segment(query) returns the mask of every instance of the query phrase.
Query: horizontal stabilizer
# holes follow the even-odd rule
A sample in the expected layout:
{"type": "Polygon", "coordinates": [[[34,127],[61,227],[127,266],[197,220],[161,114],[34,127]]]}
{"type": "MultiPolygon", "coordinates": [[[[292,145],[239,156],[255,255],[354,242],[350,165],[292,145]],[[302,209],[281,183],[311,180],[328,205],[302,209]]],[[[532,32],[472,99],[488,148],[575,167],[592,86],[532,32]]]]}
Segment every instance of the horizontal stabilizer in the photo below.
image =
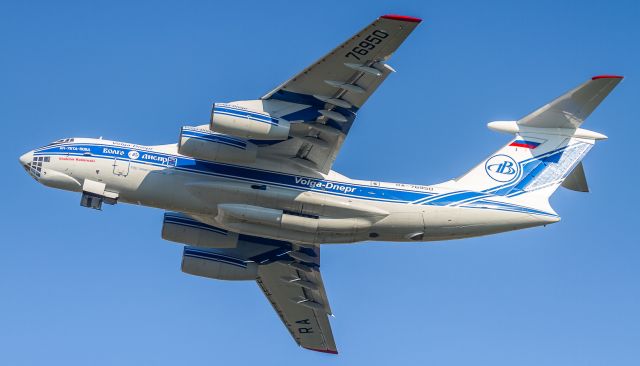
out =
{"type": "Polygon", "coordinates": [[[586,82],[518,121],[518,125],[530,127],[551,128],[570,128],[574,129],[579,128],[584,121],[622,79],[622,76],[604,75],[602,76],[597,76],[586,82]]]}
{"type": "Polygon", "coordinates": [[[582,162],[580,162],[574,169],[566,178],[562,183],[562,186],[566,188],[574,191],[583,192],[589,192],[589,190],[582,162]]]}

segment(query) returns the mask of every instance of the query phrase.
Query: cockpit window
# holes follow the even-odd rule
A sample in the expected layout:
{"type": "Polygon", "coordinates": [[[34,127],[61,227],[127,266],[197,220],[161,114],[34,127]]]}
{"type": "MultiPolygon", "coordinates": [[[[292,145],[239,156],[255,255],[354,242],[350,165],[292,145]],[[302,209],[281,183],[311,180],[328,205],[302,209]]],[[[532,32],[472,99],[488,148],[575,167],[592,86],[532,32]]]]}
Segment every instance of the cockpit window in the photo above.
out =
{"type": "Polygon", "coordinates": [[[57,140],[45,146],[49,146],[64,143],[74,142],[74,139],[72,138],[65,138],[67,139],[63,139],[57,140]]]}
{"type": "Polygon", "coordinates": [[[47,163],[51,161],[49,156],[34,156],[31,162],[24,165],[24,169],[28,172],[35,178],[40,178],[42,171],[42,167],[43,163],[47,163]]]}

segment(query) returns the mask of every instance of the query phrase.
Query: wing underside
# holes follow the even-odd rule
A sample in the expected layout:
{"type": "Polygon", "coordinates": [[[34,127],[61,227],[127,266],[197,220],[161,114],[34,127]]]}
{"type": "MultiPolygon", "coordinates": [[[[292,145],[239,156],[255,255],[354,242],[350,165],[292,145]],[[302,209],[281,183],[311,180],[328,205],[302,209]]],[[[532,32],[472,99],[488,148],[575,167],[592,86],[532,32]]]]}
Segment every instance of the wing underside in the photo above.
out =
{"type": "Polygon", "coordinates": [[[288,157],[301,165],[323,173],[328,173],[356,117],[357,112],[393,70],[386,62],[419,23],[420,19],[404,16],[386,15],[379,18],[311,65],[264,96],[261,100],[278,106],[282,111],[277,116],[293,122],[289,140],[264,147],[261,153],[288,157]]]}
{"type": "Polygon", "coordinates": [[[182,270],[187,273],[216,279],[239,280],[255,280],[294,339],[300,346],[312,350],[330,353],[338,353],[328,318],[331,312],[320,270],[320,248],[316,246],[303,246],[289,242],[235,233],[213,225],[213,221],[209,217],[170,212],[165,214],[162,233],[164,239],[189,244],[184,248],[182,270]]]}
{"type": "MultiPolygon", "coordinates": [[[[416,18],[394,15],[386,15],[379,18],[317,61],[258,100],[234,102],[238,109],[259,110],[276,119],[281,119],[291,126],[286,140],[249,140],[258,147],[258,154],[285,163],[290,163],[324,174],[328,173],[356,117],[358,111],[393,70],[386,62],[400,45],[422,20],[416,18]]],[[[329,320],[331,311],[320,272],[320,251],[318,246],[303,246],[287,242],[239,234],[215,227],[216,223],[212,218],[191,216],[174,213],[164,223],[163,238],[188,244],[180,238],[190,233],[206,246],[187,246],[183,255],[183,271],[200,276],[222,279],[255,280],[294,339],[302,347],[316,351],[336,354],[337,350],[329,320]],[[164,236],[172,230],[166,223],[174,225],[176,237],[172,239],[164,236]],[[218,248],[207,241],[209,237],[218,242],[218,248]],[[222,242],[229,247],[220,247],[222,242]]]]}
{"type": "Polygon", "coordinates": [[[572,90],[559,97],[535,111],[519,120],[517,123],[522,126],[533,127],[574,129],[579,128],[584,121],[598,106],[604,99],[622,80],[622,76],[610,75],[596,76],[572,90]]]}
{"type": "Polygon", "coordinates": [[[336,354],[337,350],[331,329],[328,317],[331,311],[329,307],[320,272],[316,269],[306,272],[281,263],[273,263],[259,268],[257,283],[296,342],[304,348],[316,351],[336,354]]]}

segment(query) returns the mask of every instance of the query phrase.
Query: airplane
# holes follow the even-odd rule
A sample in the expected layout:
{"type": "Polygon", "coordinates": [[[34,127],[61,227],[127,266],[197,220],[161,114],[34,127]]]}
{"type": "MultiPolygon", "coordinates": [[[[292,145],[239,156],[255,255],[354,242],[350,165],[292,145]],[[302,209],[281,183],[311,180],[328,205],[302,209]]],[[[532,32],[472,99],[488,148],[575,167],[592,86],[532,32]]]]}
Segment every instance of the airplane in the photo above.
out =
{"type": "Polygon", "coordinates": [[[80,206],[101,210],[103,204],[127,203],[164,209],[162,239],[184,244],[181,269],[188,274],[215,279],[256,282],[298,345],[310,350],[338,354],[329,319],[332,313],[320,272],[320,245],[369,241],[422,242],[473,237],[551,224],[561,220],[548,201],[560,185],[574,191],[588,191],[582,160],[596,142],[608,138],[603,134],[581,128],[582,123],[623,78],[613,75],[596,76],[517,121],[495,121],[488,124],[490,129],[512,135],[507,143],[461,176],[432,186],[350,179],[331,169],[361,107],[394,70],[386,61],[422,20],[402,15],[383,15],[304,70],[260,98],[213,104],[209,124],[182,127],[177,143],[151,146],[93,138],[64,138],[24,154],[18,160],[35,181],[49,187],[81,193],[80,206]]]}

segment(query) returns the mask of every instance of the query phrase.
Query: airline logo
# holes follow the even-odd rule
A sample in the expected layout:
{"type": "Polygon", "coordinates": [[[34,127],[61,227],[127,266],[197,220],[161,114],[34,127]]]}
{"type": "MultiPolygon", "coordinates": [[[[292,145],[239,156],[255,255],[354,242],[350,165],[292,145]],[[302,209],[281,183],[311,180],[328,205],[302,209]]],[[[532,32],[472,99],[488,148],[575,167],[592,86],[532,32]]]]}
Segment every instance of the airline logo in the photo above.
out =
{"type": "Polygon", "coordinates": [[[516,161],[509,156],[500,154],[501,155],[496,155],[488,159],[485,164],[485,170],[489,177],[499,182],[508,182],[514,180],[517,176],[520,168],[516,161]]]}
{"type": "MultiPolygon", "coordinates": [[[[106,155],[111,155],[124,156],[125,154],[126,153],[122,150],[109,148],[106,148],[106,147],[102,149],[102,153],[106,155]]],[[[90,148],[87,148],[88,151],[90,151],[90,148]]]]}
{"type": "Polygon", "coordinates": [[[354,192],[357,188],[333,182],[330,182],[312,179],[297,176],[295,179],[296,184],[302,185],[314,189],[335,191],[345,193],[350,193],[354,192]]]}

